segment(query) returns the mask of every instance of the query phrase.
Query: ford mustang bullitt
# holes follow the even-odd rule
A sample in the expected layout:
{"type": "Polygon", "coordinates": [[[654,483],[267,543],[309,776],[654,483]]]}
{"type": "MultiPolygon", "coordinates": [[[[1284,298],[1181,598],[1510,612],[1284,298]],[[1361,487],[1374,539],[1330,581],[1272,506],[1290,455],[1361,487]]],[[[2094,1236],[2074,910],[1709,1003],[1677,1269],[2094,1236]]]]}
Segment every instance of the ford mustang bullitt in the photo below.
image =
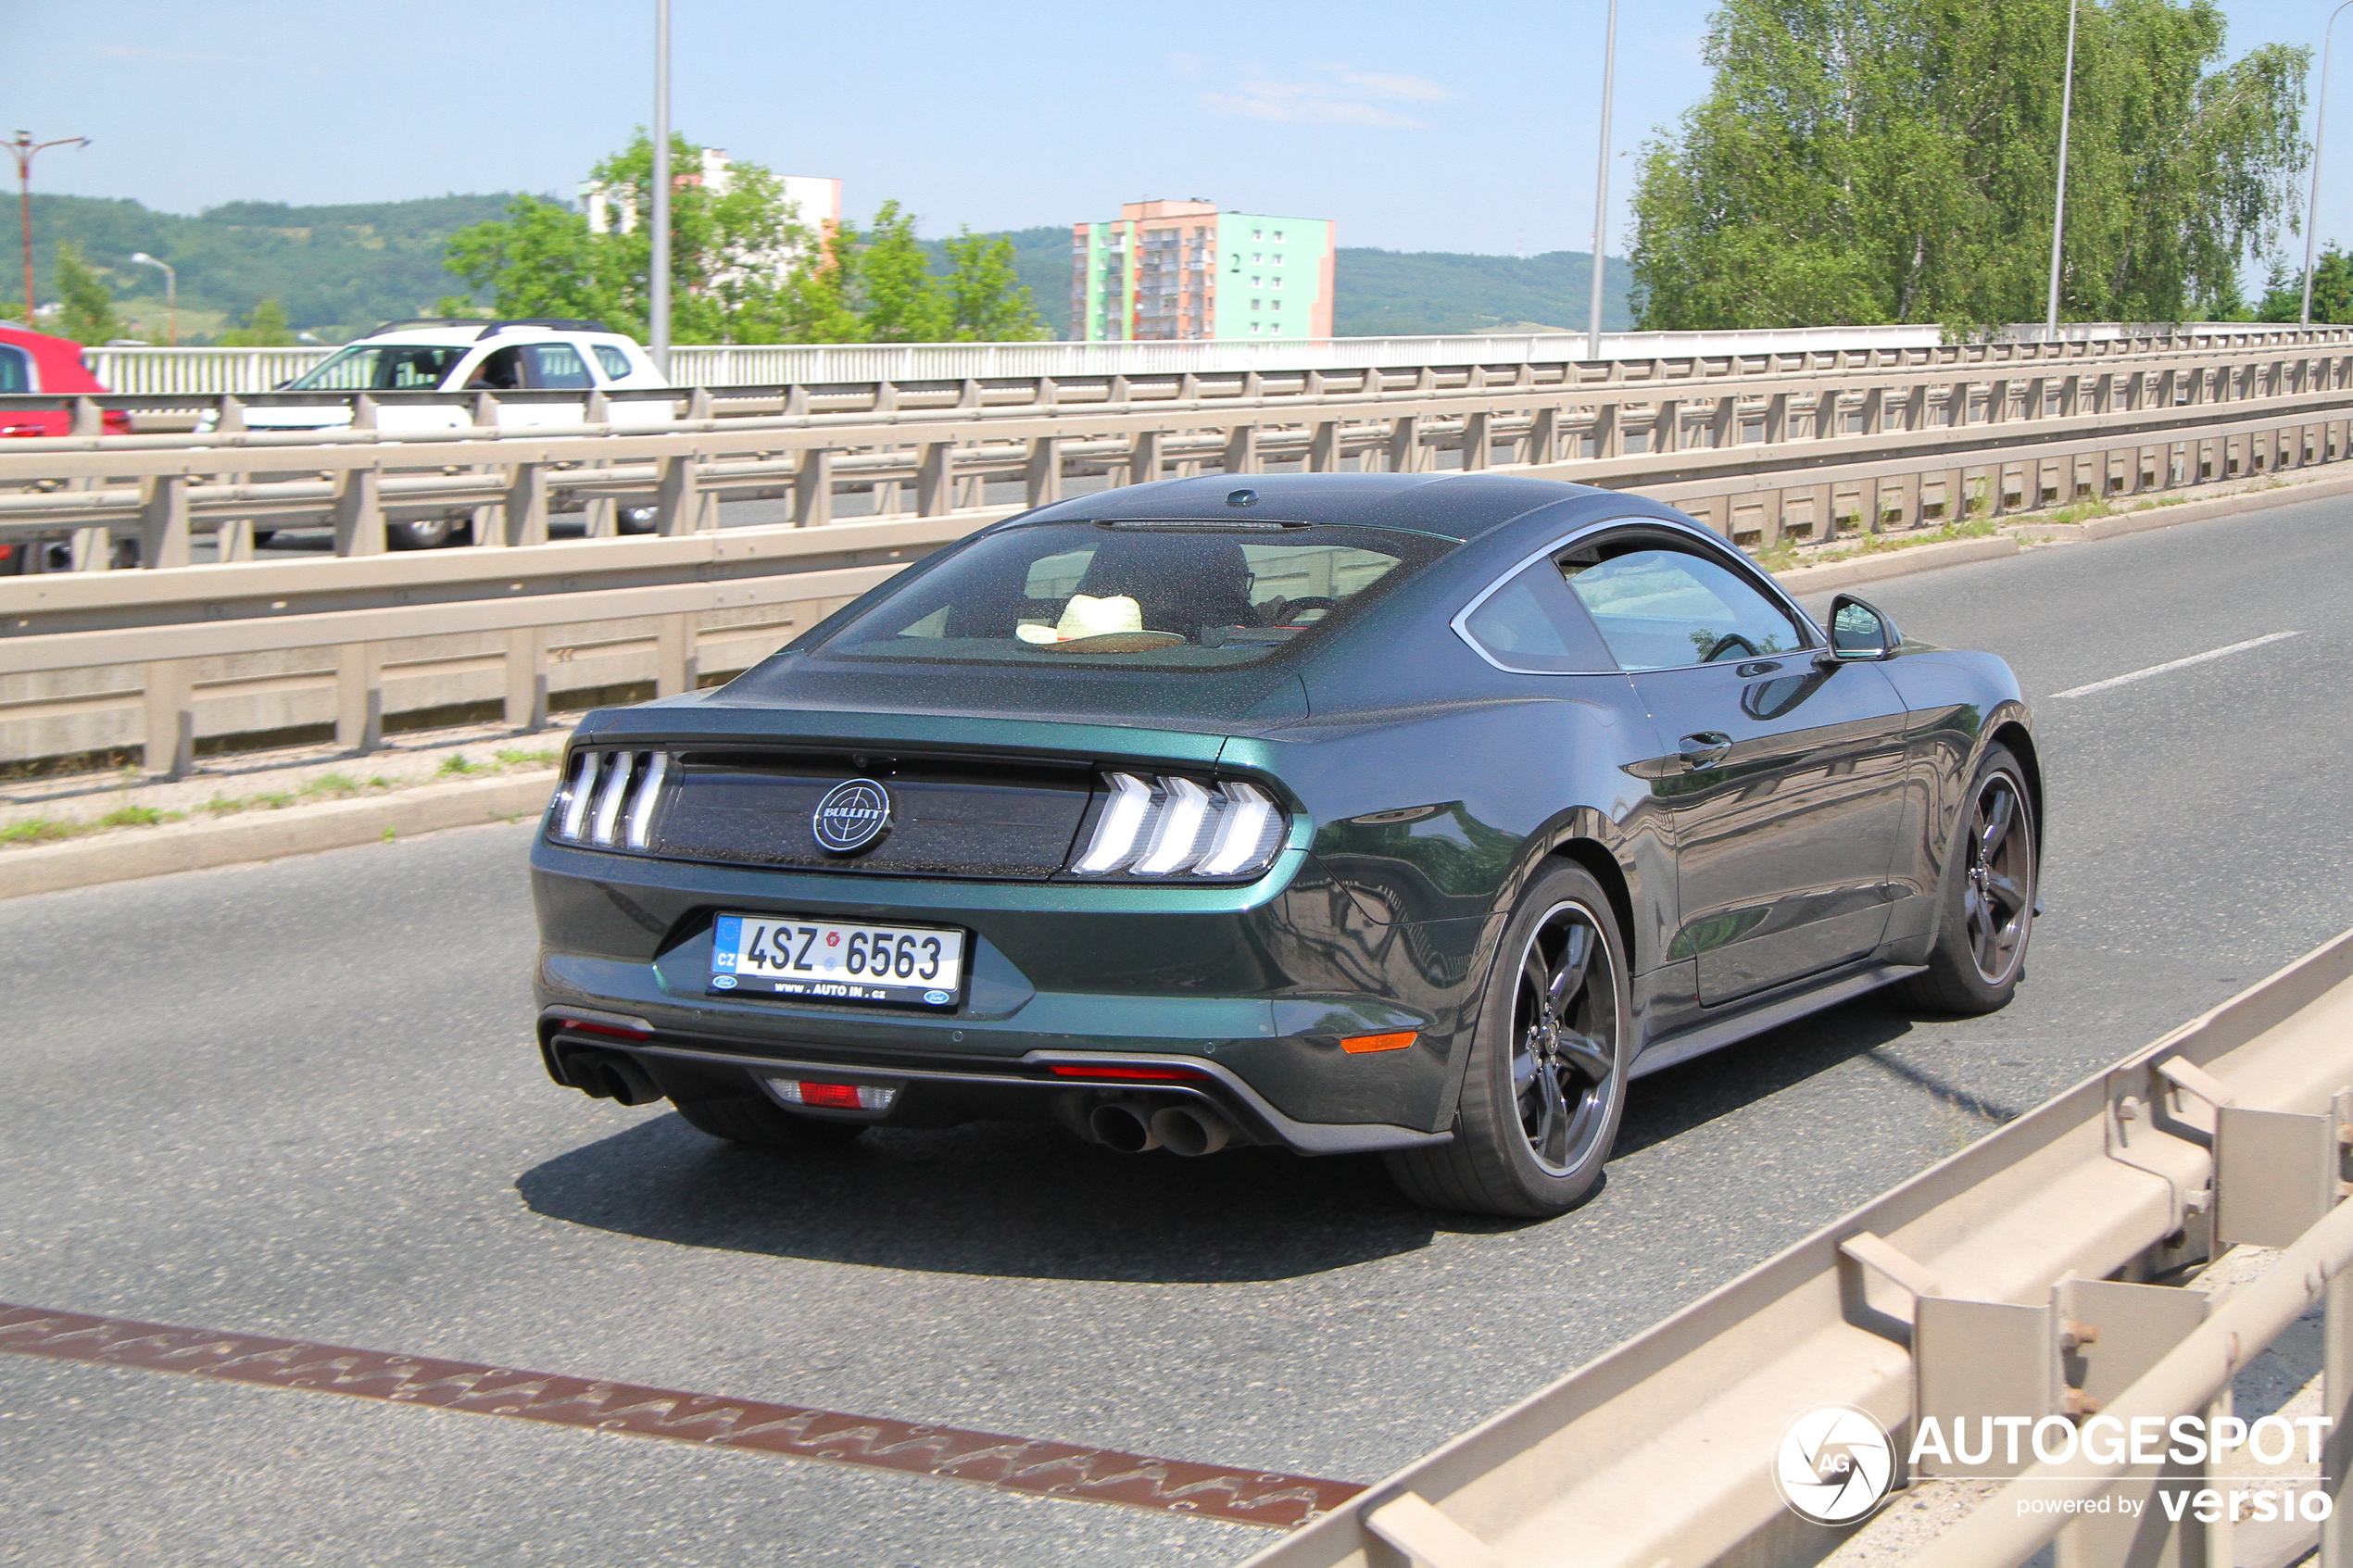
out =
{"type": "Polygon", "coordinates": [[[587,715],[534,847],[540,1047],[556,1083],[634,1106],[666,1098],[694,1128],[741,1144],[818,1148],[883,1126],[1036,1118],[1116,1150],[1378,1152],[1411,1199],[1457,1210],[1541,1218],[1569,1210],[1593,1187],[1614,1140],[1631,1079],[1884,986],[1952,1014],[1999,1009],[2020,980],[2036,899],[2043,784],[2029,712],[2001,659],[1913,642],[1867,602],[1842,595],[1820,625],[1735,547],[1663,504],[1559,482],[1460,473],[1209,476],[1125,487],[1043,507],[986,528],[892,577],[722,687],[587,715]]]}

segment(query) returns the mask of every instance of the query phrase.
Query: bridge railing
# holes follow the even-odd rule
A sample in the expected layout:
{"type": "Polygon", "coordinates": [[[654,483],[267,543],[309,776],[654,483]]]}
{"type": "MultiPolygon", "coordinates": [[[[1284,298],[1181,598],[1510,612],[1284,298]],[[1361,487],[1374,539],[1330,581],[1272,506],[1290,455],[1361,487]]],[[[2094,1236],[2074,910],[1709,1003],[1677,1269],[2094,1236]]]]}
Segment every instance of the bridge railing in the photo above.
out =
{"type": "MultiPolygon", "coordinates": [[[[1584,361],[1589,345],[1585,334],[1477,334],[1253,341],[877,345],[683,345],[672,349],[672,378],[679,387],[1173,375],[1256,371],[1280,374],[1315,370],[1584,361]]],[[[123,394],[252,394],[271,390],[325,358],[333,347],[212,347],[92,346],[83,357],[104,385],[123,394]]],[[[1927,325],[1603,334],[1600,361],[1907,351],[1946,346],[1941,328],[1927,325]]],[[[2300,329],[2269,323],[2069,323],[2051,342],[2039,325],[2007,328],[1991,341],[2015,345],[2062,346],[2156,340],[2232,346],[2270,346],[2296,341],[2300,329]]]]}
{"type": "Polygon", "coordinates": [[[1833,1402],[1866,1411],[1892,1439],[1896,1479],[2007,1480],[1944,1537],[1918,1546],[1935,1516],[1906,1512],[1909,1540],[1854,1545],[1860,1559],[1947,1568],[2010,1568],[2058,1535],[2057,1562],[2082,1568],[2301,1562],[2317,1537],[2322,1568],[2347,1568],[2353,1481],[2353,1214],[2340,1204],[2353,1082],[2353,933],[2343,935],[2202,1017],[2100,1072],[1431,1453],[1250,1560],[1244,1568],[1797,1568],[1822,1561],[1853,1534],[1804,1519],[1784,1503],[1779,1481],[1823,1478],[1782,1461],[1783,1435],[1802,1411],[1833,1402]],[[2225,1412],[2231,1378],[2324,1294],[2326,1449],[2307,1467],[2304,1430],[2292,1431],[2300,1479],[2231,1479],[2220,1456],[2177,1458],[2175,1416],[2225,1412]],[[2234,1245],[2285,1248],[2266,1272],[2224,1298],[2190,1287],[2199,1267],[2234,1245]],[[2289,1519],[2220,1503],[2232,1489],[2297,1493],[2289,1519]],[[2032,1429],[2032,1443],[1948,1441],[1957,1421],[2032,1429]],[[2133,1506],[2079,1512],[2067,1505],[2114,1491],[2133,1506]],[[2148,1432],[2158,1433],[2158,1462],[2131,1462],[2148,1432]],[[2121,1462],[2098,1424],[2127,1434],[2121,1462]],[[2259,1542],[2246,1520],[2269,1515],[2276,1526],[2259,1542]],[[2074,1457],[2038,1464],[2043,1449],[2074,1457]]]}

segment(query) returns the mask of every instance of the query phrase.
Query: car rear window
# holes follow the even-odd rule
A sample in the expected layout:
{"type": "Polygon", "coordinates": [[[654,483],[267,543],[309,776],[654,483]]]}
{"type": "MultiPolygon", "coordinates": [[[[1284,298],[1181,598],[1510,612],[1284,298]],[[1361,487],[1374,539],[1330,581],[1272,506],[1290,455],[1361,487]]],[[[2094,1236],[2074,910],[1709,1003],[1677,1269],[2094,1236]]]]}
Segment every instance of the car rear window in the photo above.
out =
{"type": "Polygon", "coordinates": [[[1401,531],[1341,525],[1213,525],[1124,521],[1024,525],[979,536],[833,633],[819,647],[831,657],[946,662],[1167,669],[1227,669],[1263,660],[1317,633],[1444,553],[1453,542],[1401,531]]]}

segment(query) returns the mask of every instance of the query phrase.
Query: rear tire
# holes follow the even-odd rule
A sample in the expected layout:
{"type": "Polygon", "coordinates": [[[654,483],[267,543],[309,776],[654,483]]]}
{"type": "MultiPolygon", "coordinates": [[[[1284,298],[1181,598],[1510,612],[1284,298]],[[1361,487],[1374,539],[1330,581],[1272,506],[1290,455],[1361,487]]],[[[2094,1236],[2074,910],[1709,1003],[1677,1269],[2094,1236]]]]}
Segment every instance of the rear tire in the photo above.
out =
{"type": "Polygon", "coordinates": [[[1601,1174],[1622,1116],[1630,1051],[1627,967],[1613,907],[1598,883],[1581,868],[1563,862],[1538,875],[1507,921],[1483,993],[1449,1145],[1390,1152],[1383,1157],[1392,1179],[1408,1198],[1429,1208],[1508,1217],[1550,1218],[1571,1210],[1589,1194],[1601,1174]]]}
{"type": "Polygon", "coordinates": [[[865,1123],[820,1120],[786,1111],[763,1098],[674,1098],[671,1101],[683,1121],[710,1136],[750,1147],[779,1148],[812,1148],[838,1147],[857,1138],[865,1131],[865,1123]]]}
{"type": "Polygon", "coordinates": [[[1991,746],[1973,778],[1950,850],[1939,892],[1944,903],[1927,970],[1894,987],[1896,997],[1919,1010],[1959,1016],[1978,1016],[1997,1010],[2009,1002],[2023,973],[2036,897],[2038,831],[2021,765],[2006,746],[1991,746]]]}

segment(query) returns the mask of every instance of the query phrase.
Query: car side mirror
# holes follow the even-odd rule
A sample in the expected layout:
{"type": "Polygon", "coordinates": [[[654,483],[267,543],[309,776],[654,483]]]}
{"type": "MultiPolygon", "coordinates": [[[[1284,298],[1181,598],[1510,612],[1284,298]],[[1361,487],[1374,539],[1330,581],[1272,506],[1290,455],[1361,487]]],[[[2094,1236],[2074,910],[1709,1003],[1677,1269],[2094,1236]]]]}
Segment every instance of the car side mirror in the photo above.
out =
{"type": "Polygon", "coordinates": [[[1834,597],[1829,618],[1830,646],[1827,651],[1830,660],[1837,662],[1876,660],[1890,658],[1902,640],[1900,632],[1883,612],[1858,597],[1842,594],[1834,597]]]}

